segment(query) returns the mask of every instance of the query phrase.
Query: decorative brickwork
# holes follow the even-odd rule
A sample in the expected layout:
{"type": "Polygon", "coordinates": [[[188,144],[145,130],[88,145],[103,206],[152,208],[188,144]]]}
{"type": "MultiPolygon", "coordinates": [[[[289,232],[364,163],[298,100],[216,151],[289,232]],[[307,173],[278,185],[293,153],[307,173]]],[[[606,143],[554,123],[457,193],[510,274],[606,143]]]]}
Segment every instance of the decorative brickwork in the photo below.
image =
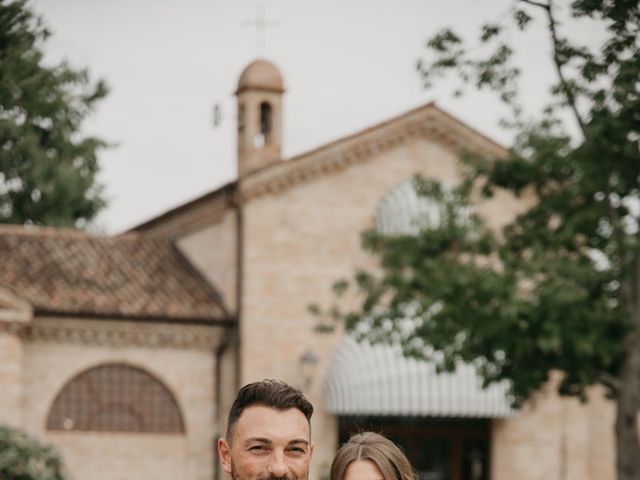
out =
{"type": "Polygon", "coordinates": [[[191,325],[187,326],[157,323],[141,324],[135,322],[113,321],[92,321],[68,319],[39,318],[30,326],[20,328],[21,335],[30,342],[51,342],[84,345],[107,346],[115,347],[134,346],[161,348],[196,349],[210,350],[217,345],[222,331],[222,327],[218,327],[191,325]]]}

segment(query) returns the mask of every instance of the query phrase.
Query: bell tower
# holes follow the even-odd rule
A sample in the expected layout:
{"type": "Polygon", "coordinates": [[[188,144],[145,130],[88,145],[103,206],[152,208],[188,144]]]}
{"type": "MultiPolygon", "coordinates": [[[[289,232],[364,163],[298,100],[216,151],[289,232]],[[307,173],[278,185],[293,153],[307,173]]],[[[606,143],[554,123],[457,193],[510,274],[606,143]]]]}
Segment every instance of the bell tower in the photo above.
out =
{"type": "Polygon", "coordinates": [[[260,169],[281,159],[282,133],[282,99],[284,91],[282,76],[276,66],[270,62],[263,59],[257,59],[248,65],[240,76],[237,89],[235,93],[237,98],[237,150],[238,176],[241,177],[252,171],[260,169]]]}

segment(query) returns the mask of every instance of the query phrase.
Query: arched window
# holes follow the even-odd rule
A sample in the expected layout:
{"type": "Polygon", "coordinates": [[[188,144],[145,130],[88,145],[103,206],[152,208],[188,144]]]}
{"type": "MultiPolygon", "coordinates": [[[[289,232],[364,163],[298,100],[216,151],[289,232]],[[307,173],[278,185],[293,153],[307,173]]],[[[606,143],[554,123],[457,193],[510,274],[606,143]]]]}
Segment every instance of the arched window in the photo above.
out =
{"type": "Polygon", "coordinates": [[[271,142],[270,136],[272,129],[272,108],[270,104],[266,102],[262,102],[260,105],[260,133],[263,135],[265,144],[270,144],[271,142]]]}
{"type": "Polygon", "coordinates": [[[170,433],[184,433],[184,423],[177,403],[171,392],[155,377],[139,368],[121,364],[106,364],[89,369],[77,375],[64,386],[54,401],[48,417],[47,430],[131,432],[170,433]]]}
{"type": "MultiPolygon", "coordinates": [[[[375,215],[375,227],[377,232],[384,235],[417,235],[421,230],[439,227],[446,213],[444,205],[433,199],[419,194],[416,185],[416,179],[410,178],[402,181],[386,193],[378,204],[375,215]]],[[[469,222],[471,211],[466,207],[461,207],[456,211],[455,221],[463,224],[469,222]]],[[[443,185],[445,200],[449,201],[451,193],[449,188],[443,185]]]]}
{"type": "Polygon", "coordinates": [[[378,233],[385,235],[416,235],[422,228],[439,223],[439,208],[430,200],[419,195],[416,190],[413,179],[409,178],[401,182],[385,194],[378,204],[375,217],[375,226],[378,233]]]}

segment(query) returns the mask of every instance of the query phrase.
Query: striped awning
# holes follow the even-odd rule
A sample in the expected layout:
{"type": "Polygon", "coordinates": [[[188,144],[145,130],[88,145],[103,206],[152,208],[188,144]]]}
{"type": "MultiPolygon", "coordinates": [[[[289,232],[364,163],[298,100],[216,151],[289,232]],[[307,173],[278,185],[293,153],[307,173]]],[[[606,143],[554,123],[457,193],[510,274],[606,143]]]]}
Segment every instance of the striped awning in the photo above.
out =
{"type": "Polygon", "coordinates": [[[331,413],[338,415],[414,416],[491,418],[508,416],[513,413],[507,394],[508,386],[504,384],[494,384],[483,390],[480,379],[471,365],[460,364],[454,373],[437,373],[433,364],[425,361],[403,357],[399,348],[385,345],[371,345],[367,343],[359,343],[347,336],[333,355],[324,390],[325,408],[331,413]]]}

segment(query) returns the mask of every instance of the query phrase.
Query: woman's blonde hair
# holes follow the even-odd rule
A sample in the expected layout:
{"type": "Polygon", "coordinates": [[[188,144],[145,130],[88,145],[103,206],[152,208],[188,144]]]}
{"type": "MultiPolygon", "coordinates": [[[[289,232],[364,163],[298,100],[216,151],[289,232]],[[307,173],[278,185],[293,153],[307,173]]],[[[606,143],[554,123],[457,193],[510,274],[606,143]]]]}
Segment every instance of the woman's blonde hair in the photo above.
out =
{"type": "Polygon", "coordinates": [[[370,460],[377,466],[383,476],[384,480],[416,480],[416,475],[410,463],[405,455],[393,442],[381,435],[373,432],[362,432],[351,437],[338,451],[332,463],[330,473],[330,480],[344,480],[349,465],[356,460],[370,460]]]}

